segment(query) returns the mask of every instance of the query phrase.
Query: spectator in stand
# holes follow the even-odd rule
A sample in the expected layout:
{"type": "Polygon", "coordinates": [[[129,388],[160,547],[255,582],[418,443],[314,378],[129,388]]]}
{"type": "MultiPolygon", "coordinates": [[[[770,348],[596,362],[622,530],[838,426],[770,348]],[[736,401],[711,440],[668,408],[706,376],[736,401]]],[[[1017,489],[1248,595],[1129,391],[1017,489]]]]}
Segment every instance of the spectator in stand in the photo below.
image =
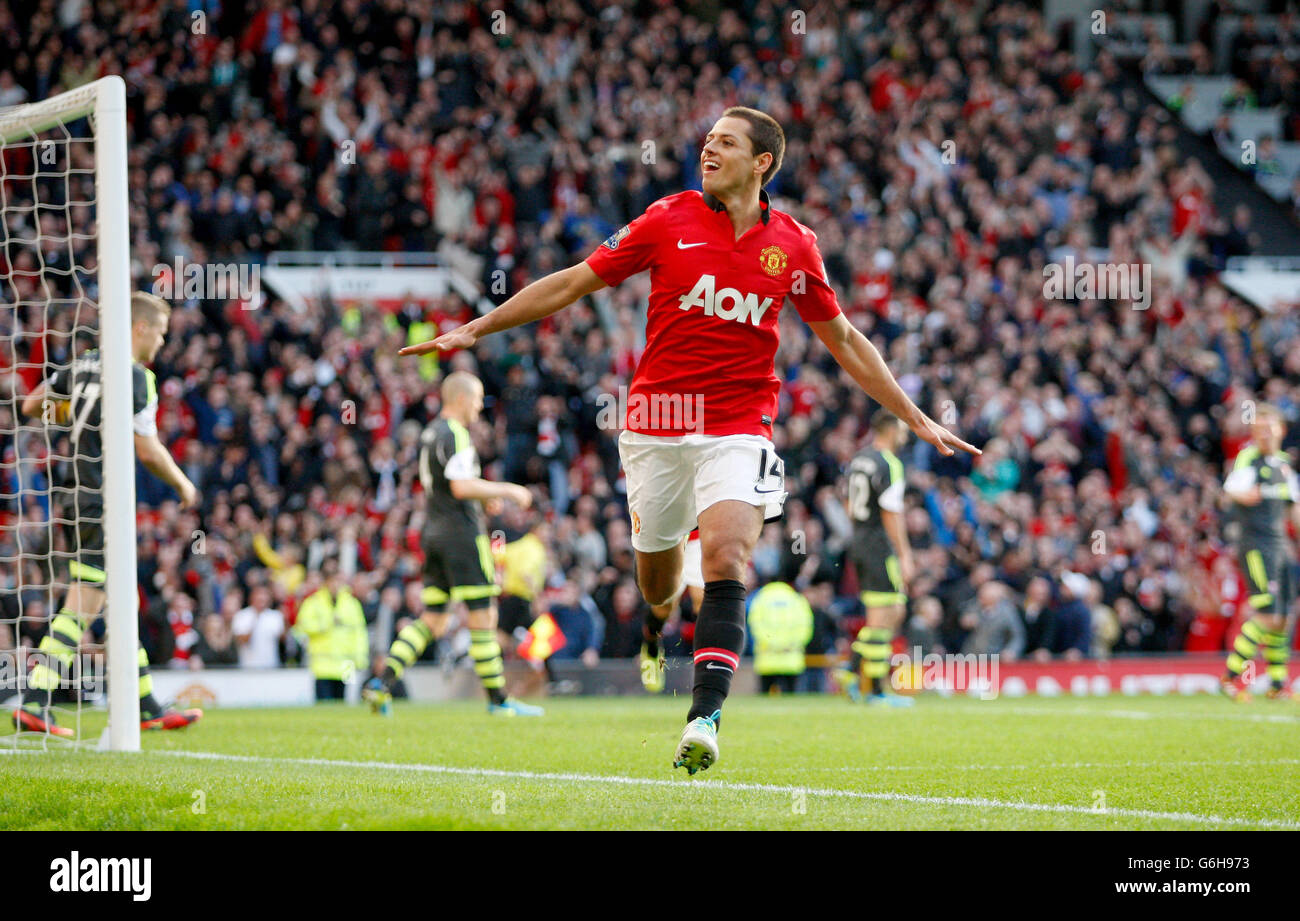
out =
{"type": "Polygon", "coordinates": [[[1091,584],[1088,578],[1078,573],[1067,571],[1062,573],[1057,591],[1057,601],[1055,614],[1056,626],[1056,641],[1054,651],[1071,661],[1083,658],[1091,654],[1092,634],[1092,612],[1088,600],[1091,593],[1091,584]]]}
{"type": "Polygon", "coordinates": [[[611,658],[626,658],[636,655],[642,642],[642,626],[645,621],[646,605],[632,578],[628,577],[619,582],[612,592],[608,608],[602,611],[604,618],[603,656],[611,658]]]}
{"type": "Polygon", "coordinates": [[[1025,632],[1025,649],[1028,656],[1040,662],[1050,660],[1056,641],[1056,614],[1051,595],[1051,585],[1047,579],[1040,576],[1032,579],[1028,584],[1020,613],[1025,632]]]}
{"type": "Polygon", "coordinates": [[[943,617],[942,605],[937,598],[927,595],[918,599],[915,604],[915,613],[908,622],[904,632],[906,644],[905,652],[910,658],[915,658],[915,650],[920,648],[921,656],[932,654],[945,655],[946,650],[941,641],[941,629],[943,617]]]}
{"type": "Polygon", "coordinates": [[[1110,658],[1111,652],[1118,639],[1120,630],[1117,616],[1113,608],[1103,603],[1101,585],[1090,581],[1087,600],[1091,611],[1091,644],[1089,655],[1094,658],[1104,660],[1110,658]]]}
{"type": "Polygon", "coordinates": [[[0,667],[12,673],[16,673],[15,652],[16,644],[14,631],[7,621],[0,620],[0,667]]]}
{"type": "Polygon", "coordinates": [[[1015,661],[1023,651],[1025,639],[1023,627],[1014,606],[1009,599],[1006,587],[999,582],[989,581],[981,586],[972,604],[962,616],[961,624],[970,633],[962,647],[962,654],[986,655],[997,655],[1006,661],[1015,661]]]}
{"type": "Polygon", "coordinates": [[[234,666],[239,664],[239,654],[229,625],[222,615],[217,612],[201,617],[198,638],[195,642],[187,661],[191,669],[234,666]]]}
{"type": "Polygon", "coordinates": [[[179,668],[187,667],[194,648],[200,637],[195,621],[195,604],[190,595],[177,591],[172,593],[166,608],[166,616],[173,638],[174,650],[169,666],[179,668]]]}
{"type": "Polygon", "coordinates": [[[834,585],[829,581],[819,581],[808,586],[803,592],[813,612],[813,633],[804,650],[808,666],[797,682],[796,691],[803,693],[821,693],[829,690],[828,683],[832,657],[837,655],[836,642],[838,627],[831,609],[834,599],[834,585]]]}
{"type": "Polygon", "coordinates": [[[1151,651],[1154,647],[1150,637],[1155,629],[1150,620],[1143,617],[1141,611],[1131,599],[1122,596],[1115,603],[1116,618],[1119,630],[1118,638],[1111,650],[1116,653],[1135,653],[1151,651]]]}
{"type": "Polygon", "coordinates": [[[586,667],[594,667],[600,661],[600,652],[604,638],[604,623],[599,611],[589,596],[585,595],[575,581],[569,580],[559,591],[559,596],[549,607],[549,612],[565,638],[565,645],[550,657],[557,661],[581,661],[586,667]]]}
{"type": "Polygon", "coordinates": [[[251,668],[274,668],[280,665],[280,643],[285,631],[285,616],[273,606],[270,586],[264,585],[255,586],[250,592],[248,605],[235,613],[231,626],[238,648],[239,666],[251,668]]]}

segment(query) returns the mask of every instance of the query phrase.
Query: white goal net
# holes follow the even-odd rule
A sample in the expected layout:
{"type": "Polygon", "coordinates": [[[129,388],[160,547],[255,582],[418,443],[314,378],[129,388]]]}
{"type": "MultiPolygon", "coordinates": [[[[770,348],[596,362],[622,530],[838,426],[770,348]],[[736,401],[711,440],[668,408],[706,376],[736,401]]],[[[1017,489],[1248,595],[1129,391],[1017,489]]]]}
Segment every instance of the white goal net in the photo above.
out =
{"type": "Polygon", "coordinates": [[[119,751],[139,748],[133,443],[132,439],[125,86],[119,77],[109,77],[41,102],[0,111],[0,701],[4,707],[0,751],[97,742],[119,751]],[[95,616],[81,614],[83,588],[108,597],[95,616]],[[21,717],[20,705],[60,733],[35,729],[21,717]],[[104,720],[89,709],[106,701],[109,729],[100,736],[104,720]],[[88,351],[99,350],[93,377],[86,374],[88,351]]]}

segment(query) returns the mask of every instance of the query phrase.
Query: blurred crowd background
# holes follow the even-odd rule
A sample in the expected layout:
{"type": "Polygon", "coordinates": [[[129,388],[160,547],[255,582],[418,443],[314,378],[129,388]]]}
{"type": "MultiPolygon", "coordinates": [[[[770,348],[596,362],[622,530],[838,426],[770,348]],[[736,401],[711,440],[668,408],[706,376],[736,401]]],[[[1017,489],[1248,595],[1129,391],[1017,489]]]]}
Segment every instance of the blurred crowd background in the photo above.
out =
{"type": "MultiPolygon", "coordinates": [[[[1244,406],[1267,398],[1288,417],[1291,450],[1300,433],[1300,327],[1295,310],[1266,313],[1235,297],[1215,280],[1226,259],[1254,249],[1250,209],[1214,206],[1217,165],[1182,156],[1178,123],[1104,51],[1086,67],[1031,4],[936,2],[711,4],[503,2],[501,26],[476,3],[388,0],[0,3],[0,106],[42,98],[113,72],[129,83],[131,224],[136,285],[149,288],[156,263],[260,262],[274,250],[433,251],[500,301],[533,279],[579,260],[658,197],[698,185],[699,140],[726,104],[754,105],[780,120],[789,140],[784,167],[770,187],[774,204],[817,231],[827,271],[849,319],[879,346],[906,389],[924,408],[985,450],[982,459],[944,458],[922,443],[905,448],[907,529],[918,561],[906,631],[909,646],[1048,658],[1217,648],[1246,605],[1219,491],[1226,464],[1248,437],[1244,406]],[[1155,283],[1149,310],[1121,301],[1045,300],[1042,266],[1066,258],[1152,264],[1155,283]]],[[[551,611],[574,639],[558,656],[588,661],[635,655],[642,621],[615,437],[596,423],[601,398],[628,382],[641,349],[648,278],[642,275],[531,327],[438,361],[397,359],[397,349],[474,315],[458,296],[387,303],[330,302],[300,313],[268,291],[265,301],[176,300],[170,335],[156,362],[159,432],[203,494],[201,509],[183,512],[156,479],[140,477],[140,582],[150,656],[179,665],[278,664],[301,656],[287,627],[333,557],[368,615],[374,652],[419,608],[421,500],[415,461],[419,430],[438,412],[437,379],[449,364],[482,377],[488,406],[474,435],[487,475],[532,485],[539,512],[510,509],[490,524],[498,550],[531,530],[546,550],[541,581],[503,574],[525,612],[551,611]]],[[[808,597],[818,620],[810,652],[841,651],[863,616],[844,553],[851,536],[841,477],[874,409],[788,309],[777,366],[784,385],[775,440],[788,470],[786,518],[766,528],[753,561],[753,585],[786,580],[808,597]]],[[[32,282],[8,271],[38,258],[14,245],[0,255],[7,285],[0,356],[0,557],[0,646],[11,644],[20,600],[23,634],[38,635],[53,595],[46,551],[59,545],[43,485],[67,444],[16,426],[11,399],[39,383],[43,362],[68,362],[75,348],[70,312],[42,311],[32,282]]],[[[1253,68],[1242,78],[1296,106],[1295,73],[1253,68]]],[[[51,257],[77,248],[53,212],[41,218],[51,257]]]]}

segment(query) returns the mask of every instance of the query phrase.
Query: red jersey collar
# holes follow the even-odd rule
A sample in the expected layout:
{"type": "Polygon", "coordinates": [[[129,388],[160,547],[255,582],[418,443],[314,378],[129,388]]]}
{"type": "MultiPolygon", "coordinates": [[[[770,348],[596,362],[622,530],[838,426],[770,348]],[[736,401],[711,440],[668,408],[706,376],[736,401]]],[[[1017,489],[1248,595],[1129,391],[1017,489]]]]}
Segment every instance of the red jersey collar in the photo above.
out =
{"type": "MultiPolygon", "coordinates": [[[[760,189],[760,197],[759,195],[761,220],[764,225],[768,224],[770,216],[770,200],[768,194],[765,189],[760,189]]],[[[713,212],[720,212],[725,210],[725,205],[718,199],[707,193],[702,193],[704,202],[713,212]]]]}

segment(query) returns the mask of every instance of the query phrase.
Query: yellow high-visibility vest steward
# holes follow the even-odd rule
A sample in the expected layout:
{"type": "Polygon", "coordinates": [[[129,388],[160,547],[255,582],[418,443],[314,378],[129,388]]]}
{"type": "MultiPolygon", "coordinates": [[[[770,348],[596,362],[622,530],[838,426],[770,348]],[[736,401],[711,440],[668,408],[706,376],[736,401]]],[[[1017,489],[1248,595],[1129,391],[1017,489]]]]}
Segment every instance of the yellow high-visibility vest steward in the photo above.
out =
{"type": "Polygon", "coordinates": [[[368,664],[369,644],[362,605],[347,588],[340,589],[336,600],[326,588],[322,588],[303,600],[295,628],[306,636],[309,665],[316,679],[345,680],[356,670],[364,671],[368,664]]]}
{"type": "Polygon", "coordinates": [[[754,643],[754,668],[758,675],[797,675],[805,672],[805,648],[813,636],[814,618],[810,605],[794,588],[784,582],[774,582],[767,585],[754,596],[749,609],[749,627],[754,643]]]}

